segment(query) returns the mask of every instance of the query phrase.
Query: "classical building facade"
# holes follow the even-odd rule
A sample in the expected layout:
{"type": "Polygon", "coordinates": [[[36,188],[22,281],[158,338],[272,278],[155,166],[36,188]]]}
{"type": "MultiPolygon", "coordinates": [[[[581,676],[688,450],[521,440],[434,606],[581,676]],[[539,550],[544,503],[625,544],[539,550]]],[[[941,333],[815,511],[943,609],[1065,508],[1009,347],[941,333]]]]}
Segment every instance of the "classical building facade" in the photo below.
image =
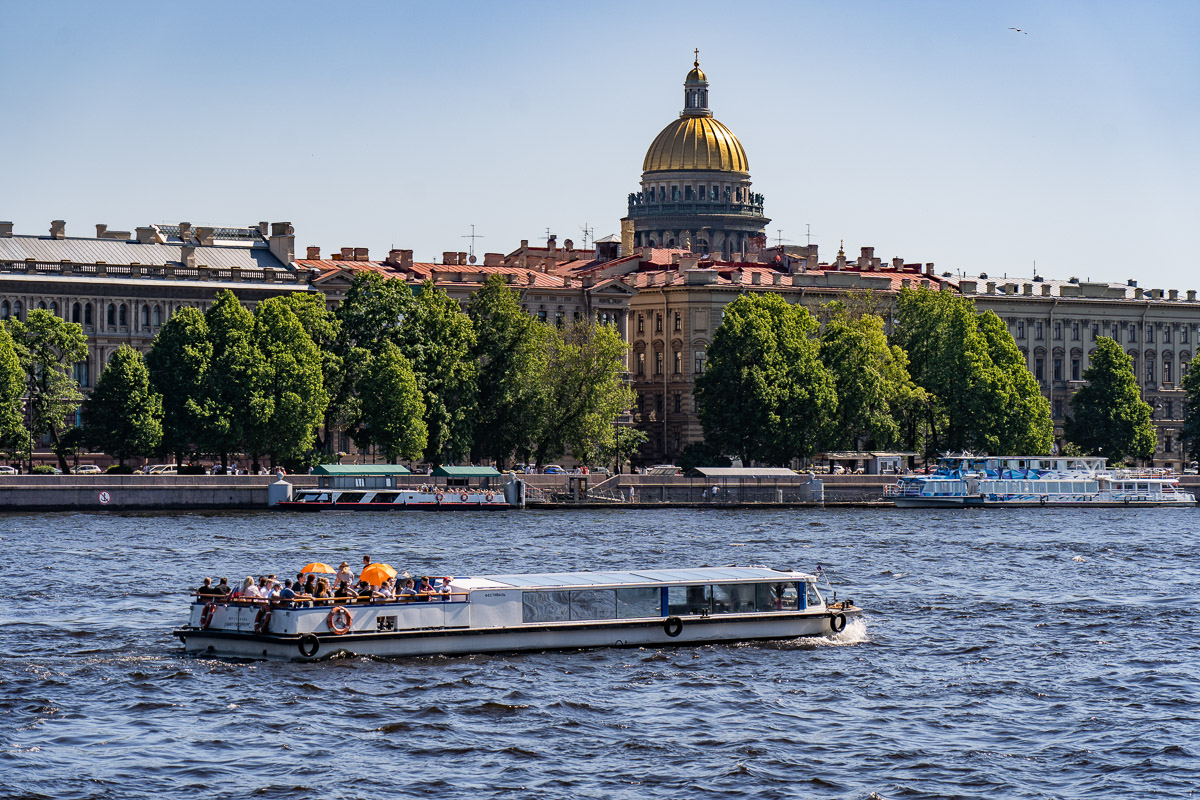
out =
{"type": "Polygon", "coordinates": [[[640,192],[629,194],[628,211],[622,227],[632,230],[628,243],[638,247],[684,248],[702,255],[712,254],[727,260],[745,254],[762,245],[769,220],[763,214],[763,196],[752,192],[747,155],[736,135],[714,117],[709,107],[707,77],[696,62],[684,81],[685,103],[678,119],[667,125],[651,143],[644,160],[640,192]]]}

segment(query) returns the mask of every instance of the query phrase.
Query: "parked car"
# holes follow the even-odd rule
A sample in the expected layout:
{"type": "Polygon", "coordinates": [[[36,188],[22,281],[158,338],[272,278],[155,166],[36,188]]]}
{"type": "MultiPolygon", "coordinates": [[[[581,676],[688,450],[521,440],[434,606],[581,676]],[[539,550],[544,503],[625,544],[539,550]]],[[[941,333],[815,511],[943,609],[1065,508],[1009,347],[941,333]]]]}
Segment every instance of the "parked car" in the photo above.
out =
{"type": "Polygon", "coordinates": [[[4,465],[0,467],[0,474],[8,474],[6,475],[17,474],[17,471],[13,466],[4,465]]]}
{"type": "Polygon", "coordinates": [[[92,464],[83,464],[85,465],[80,465],[72,470],[73,474],[101,474],[102,472],[99,466],[92,464]]]}
{"type": "Polygon", "coordinates": [[[558,465],[551,464],[544,467],[542,472],[545,474],[566,474],[564,468],[558,465]]]}
{"type": "Polygon", "coordinates": [[[145,474],[158,475],[176,474],[177,470],[175,464],[161,464],[159,465],[153,465],[145,468],[145,474]]]}

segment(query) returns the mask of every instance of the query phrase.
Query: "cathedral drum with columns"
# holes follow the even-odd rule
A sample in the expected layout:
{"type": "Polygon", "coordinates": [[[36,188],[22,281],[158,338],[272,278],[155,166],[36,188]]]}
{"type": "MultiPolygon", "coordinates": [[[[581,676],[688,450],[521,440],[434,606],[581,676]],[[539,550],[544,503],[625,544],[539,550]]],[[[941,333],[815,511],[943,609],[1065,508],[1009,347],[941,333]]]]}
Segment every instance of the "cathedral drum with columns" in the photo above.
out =
{"type": "Polygon", "coordinates": [[[632,224],[635,247],[675,247],[730,260],[750,250],[753,237],[763,237],[769,220],[763,216],[763,196],[750,191],[751,183],[747,156],[739,140],[727,127],[714,118],[708,104],[708,81],[697,60],[685,80],[685,104],[680,116],[661,131],[650,146],[644,161],[640,192],[629,195],[626,224],[632,224]]]}

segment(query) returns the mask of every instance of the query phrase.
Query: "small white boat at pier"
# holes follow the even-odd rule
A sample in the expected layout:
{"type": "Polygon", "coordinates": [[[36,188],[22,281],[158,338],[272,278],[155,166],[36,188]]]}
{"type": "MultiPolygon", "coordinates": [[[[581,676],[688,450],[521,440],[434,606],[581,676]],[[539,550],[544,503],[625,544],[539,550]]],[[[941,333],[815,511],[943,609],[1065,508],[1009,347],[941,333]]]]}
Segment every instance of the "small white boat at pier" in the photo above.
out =
{"type": "Polygon", "coordinates": [[[849,600],[829,602],[817,589],[817,576],[792,570],[761,567],[711,568],[505,575],[453,578],[448,595],[430,595],[417,599],[362,602],[339,600],[327,605],[271,605],[266,602],[199,598],[192,604],[188,623],[174,632],[189,654],[248,659],[313,660],[339,654],[388,657],[623,646],[656,646],[826,636],[837,633],[863,612],[849,600]]]}
{"type": "Polygon", "coordinates": [[[1024,456],[992,457],[963,455],[939,458],[934,473],[907,475],[885,489],[885,498],[894,500],[896,507],[1020,507],[1043,506],[1107,507],[1128,506],[1194,506],[1196,501],[1195,495],[1182,489],[1177,477],[1160,471],[1109,470],[1105,457],[1024,456]]]}

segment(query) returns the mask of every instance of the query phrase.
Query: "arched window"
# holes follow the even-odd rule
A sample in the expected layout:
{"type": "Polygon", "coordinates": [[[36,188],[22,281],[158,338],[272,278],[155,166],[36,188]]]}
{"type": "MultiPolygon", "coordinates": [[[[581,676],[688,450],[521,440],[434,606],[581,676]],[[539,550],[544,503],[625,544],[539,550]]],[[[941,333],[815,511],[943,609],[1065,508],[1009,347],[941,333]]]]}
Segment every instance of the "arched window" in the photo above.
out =
{"type": "Polygon", "coordinates": [[[116,307],[114,304],[110,303],[107,308],[106,323],[109,327],[116,327],[116,307]]]}
{"type": "Polygon", "coordinates": [[[13,306],[12,314],[14,318],[20,320],[22,317],[24,309],[21,301],[17,300],[18,301],[14,301],[13,306]]]}
{"type": "Polygon", "coordinates": [[[72,305],[71,320],[75,324],[81,323],[82,319],[81,313],[81,305],[77,302],[72,305]]]}
{"type": "Polygon", "coordinates": [[[85,326],[93,326],[93,307],[91,303],[88,303],[83,306],[84,316],[83,321],[85,326]]]}
{"type": "Polygon", "coordinates": [[[59,309],[57,302],[52,301],[49,306],[50,312],[58,317],[59,309]]]}
{"type": "Polygon", "coordinates": [[[126,304],[122,303],[119,308],[119,326],[124,327],[128,325],[128,310],[126,304]]]}
{"type": "Polygon", "coordinates": [[[150,321],[150,311],[148,305],[144,304],[141,308],[140,323],[143,328],[149,327],[150,321]]]}
{"type": "Polygon", "coordinates": [[[41,310],[47,310],[47,306],[45,302],[46,301],[40,301],[37,307],[41,310]]]}
{"type": "Polygon", "coordinates": [[[153,310],[153,323],[154,327],[158,327],[161,325],[162,313],[161,307],[156,305],[153,310]]]}
{"type": "Polygon", "coordinates": [[[5,300],[0,303],[0,319],[8,319],[11,314],[11,307],[9,301],[5,300]]]}

